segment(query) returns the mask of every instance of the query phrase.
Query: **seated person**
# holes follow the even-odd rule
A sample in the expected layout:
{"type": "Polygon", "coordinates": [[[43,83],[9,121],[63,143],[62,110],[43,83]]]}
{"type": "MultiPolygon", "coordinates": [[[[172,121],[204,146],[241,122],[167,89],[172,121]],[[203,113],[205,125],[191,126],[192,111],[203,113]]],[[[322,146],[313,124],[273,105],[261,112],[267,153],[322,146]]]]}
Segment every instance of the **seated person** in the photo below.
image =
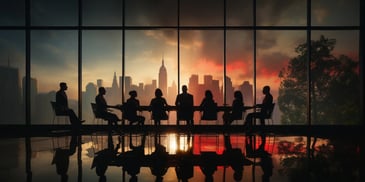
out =
{"type": "Polygon", "coordinates": [[[269,118],[273,109],[273,97],[270,92],[270,87],[268,86],[264,86],[263,89],[263,93],[265,96],[262,102],[262,104],[258,104],[255,106],[254,107],[258,108],[261,110],[251,113],[248,114],[245,120],[245,125],[247,126],[251,126],[253,123],[253,119],[259,118],[260,119],[260,123],[261,125],[265,125],[265,118],[269,118]]]}
{"type": "Polygon", "coordinates": [[[152,99],[150,103],[150,108],[152,112],[152,118],[154,121],[155,125],[160,125],[160,121],[163,120],[167,120],[168,118],[168,116],[166,112],[168,105],[165,98],[161,96],[163,95],[161,89],[156,89],[155,92],[155,98],[152,99]]]}
{"type": "Polygon", "coordinates": [[[194,125],[193,117],[194,115],[194,110],[193,95],[190,94],[186,91],[188,90],[186,85],[183,85],[182,88],[182,93],[176,96],[175,104],[177,107],[177,123],[179,126],[179,121],[182,120],[186,120],[188,126],[189,125],[194,125]]]}
{"type": "Polygon", "coordinates": [[[201,110],[203,114],[201,118],[203,120],[217,120],[217,103],[214,101],[212,92],[210,90],[206,90],[205,93],[205,99],[204,97],[200,105],[200,110],[201,110]]]}
{"type": "Polygon", "coordinates": [[[130,98],[128,98],[126,103],[123,106],[123,118],[129,120],[130,122],[130,124],[136,123],[140,125],[144,125],[145,117],[137,114],[137,112],[140,108],[140,104],[138,99],[136,99],[137,95],[137,91],[133,90],[129,92],[130,98]]]}
{"type": "Polygon", "coordinates": [[[59,84],[60,88],[56,93],[56,105],[55,112],[58,114],[66,115],[69,116],[72,126],[79,127],[84,121],[79,119],[75,113],[68,105],[68,100],[66,92],[65,92],[67,89],[68,88],[66,83],[64,82],[62,82],[59,84]]]}
{"type": "Polygon", "coordinates": [[[111,106],[107,105],[107,103],[104,97],[104,96],[106,93],[106,91],[104,87],[99,87],[98,91],[99,93],[95,98],[96,105],[97,109],[96,107],[97,112],[100,116],[102,118],[108,121],[110,123],[108,124],[113,124],[116,126],[118,121],[120,121],[120,120],[117,116],[117,115],[108,111],[108,108],[114,108],[114,106],[111,106]]]}
{"type": "Polygon", "coordinates": [[[223,117],[222,115],[223,119],[225,125],[229,125],[235,120],[240,120],[242,119],[242,115],[244,111],[244,107],[243,96],[241,92],[242,91],[235,91],[234,94],[234,99],[232,103],[232,108],[231,112],[224,112],[223,117]]]}

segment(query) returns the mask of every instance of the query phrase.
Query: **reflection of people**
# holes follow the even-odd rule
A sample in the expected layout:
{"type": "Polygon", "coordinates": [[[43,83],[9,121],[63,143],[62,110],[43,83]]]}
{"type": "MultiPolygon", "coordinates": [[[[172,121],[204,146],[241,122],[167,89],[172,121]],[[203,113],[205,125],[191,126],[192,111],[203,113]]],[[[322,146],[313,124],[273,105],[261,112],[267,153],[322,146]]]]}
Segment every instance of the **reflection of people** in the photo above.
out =
{"type": "Polygon", "coordinates": [[[242,119],[242,115],[244,110],[244,105],[243,96],[241,92],[242,91],[235,91],[234,94],[234,99],[232,103],[232,111],[230,112],[224,112],[223,117],[222,115],[223,119],[225,125],[230,125],[234,120],[238,120],[242,119]]]}
{"type": "Polygon", "coordinates": [[[69,108],[68,104],[68,100],[67,95],[65,91],[66,91],[68,87],[66,83],[64,82],[62,82],[59,84],[60,88],[56,93],[56,112],[61,113],[62,113],[69,116],[71,124],[76,127],[78,127],[85,121],[82,121],[78,118],[73,110],[69,108]]]}
{"type": "Polygon", "coordinates": [[[224,138],[225,149],[223,153],[223,156],[228,165],[232,168],[234,172],[233,177],[235,181],[241,181],[243,176],[244,164],[247,162],[245,157],[240,148],[232,148],[231,142],[230,139],[230,135],[225,135],[224,138]]]}
{"type": "Polygon", "coordinates": [[[136,99],[137,95],[137,91],[133,90],[129,92],[130,98],[128,98],[124,106],[123,107],[124,111],[123,112],[123,118],[129,120],[130,122],[130,124],[136,123],[140,125],[144,125],[145,117],[137,114],[137,111],[140,110],[140,103],[138,99],[136,99]]]}
{"type": "Polygon", "coordinates": [[[194,110],[193,105],[194,107],[193,99],[193,95],[190,94],[186,91],[188,90],[186,85],[183,85],[182,88],[182,93],[178,95],[177,95],[176,99],[175,104],[177,107],[177,123],[179,126],[179,121],[182,120],[186,120],[186,121],[188,125],[193,125],[194,123],[193,118],[194,110]]]}
{"type": "Polygon", "coordinates": [[[110,162],[115,159],[117,152],[120,147],[120,144],[118,143],[114,150],[114,146],[112,138],[111,133],[112,132],[108,132],[108,147],[95,153],[96,155],[93,160],[92,163],[91,169],[96,168],[95,170],[97,175],[99,176],[99,182],[105,182],[106,180],[106,178],[105,173],[107,169],[110,162]]]}
{"type": "Polygon", "coordinates": [[[156,182],[162,182],[163,178],[163,177],[166,173],[168,169],[168,152],[166,151],[166,147],[157,142],[157,137],[158,137],[156,133],[155,138],[155,151],[150,155],[151,159],[151,164],[150,168],[151,172],[155,177],[156,175],[156,182]]]}
{"type": "Polygon", "coordinates": [[[61,181],[64,182],[68,181],[68,176],[67,174],[69,166],[69,157],[73,155],[76,151],[77,143],[77,135],[72,135],[69,148],[63,149],[64,148],[59,148],[55,149],[55,151],[53,159],[51,164],[55,164],[56,166],[56,170],[57,174],[61,176],[61,181]]]}
{"type": "MultiPolygon", "coordinates": [[[[190,132],[187,137],[187,143],[188,147],[186,151],[182,150],[180,150],[180,145],[178,145],[178,149],[176,153],[176,163],[175,170],[178,180],[178,181],[187,182],[188,180],[189,179],[193,177],[194,173],[193,155],[193,151],[192,146],[188,146],[190,145],[190,132]]],[[[180,144],[180,136],[177,136],[177,144],[180,144]]]]}
{"type": "Polygon", "coordinates": [[[206,90],[205,92],[205,96],[202,101],[200,105],[200,109],[202,110],[203,114],[201,118],[203,120],[216,120],[217,118],[217,103],[214,101],[212,92],[210,90],[206,90]]]}
{"type": "Polygon", "coordinates": [[[140,172],[140,168],[141,168],[144,156],[144,150],[146,137],[146,133],[144,133],[141,140],[141,144],[137,146],[134,146],[132,142],[132,134],[130,134],[130,148],[131,150],[120,154],[117,158],[119,164],[123,166],[123,170],[125,170],[131,177],[129,181],[136,181],[138,180],[137,176],[140,172]]]}
{"type": "Polygon", "coordinates": [[[217,159],[218,157],[216,152],[201,152],[200,161],[200,168],[203,173],[205,176],[205,182],[213,182],[214,178],[213,177],[214,172],[217,170],[217,159]]]}
{"type": "Polygon", "coordinates": [[[259,163],[263,171],[262,180],[262,182],[269,182],[273,172],[273,163],[272,159],[271,154],[267,152],[263,152],[261,155],[261,161],[259,163]]]}
{"type": "Polygon", "coordinates": [[[116,126],[117,126],[117,122],[120,121],[116,114],[110,112],[109,113],[108,108],[114,107],[112,106],[107,105],[107,103],[104,97],[104,96],[106,93],[106,91],[104,87],[99,87],[98,92],[99,92],[97,96],[95,98],[97,112],[99,113],[102,118],[108,121],[110,125],[113,124],[116,126]]]}
{"type": "Polygon", "coordinates": [[[266,138],[266,136],[265,135],[261,135],[262,140],[261,143],[257,149],[254,148],[253,137],[252,135],[248,135],[250,136],[246,136],[246,143],[245,141],[246,148],[246,152],[247,156],[254,157],[258,157],[260,158],[260,162],[258,163],[260,166],[263,172],[262,179],[263,182],[269,182],[272,175],[273,169],[273,163],[272,158],[270,153],[265,150],[266,138]]]}
{"type": "Polygon", "coordinates": [[[165,98],[161,96],[163,96],[161,89],[156,89],[155,92],[155,98],[152,99],[150,103],[150,107],[152,112],[152,118],[154,121],[155,125],[160,125],[160,121],[163,120],[167,120],[168,118],[168,116],[166,112],[168,105],[165,98]]]}
{"type": "Polygon", "coordinates": [[[261,125],[265,125],[265,118],[266,118],[270,117],[270,113],[272,112],[273,97],[270,92],[270,87],[268,86],[264,86],[263,89],[263,93],[265,96],[262,102],[262,104],[258,104],[254,106],[260,109],[260,111],[256,112],[249,113],[246,118],[245,123],[246,126],[251,126],[253,123],[253,119],[258,118],[260,119],[260,123],[261,125]]]}

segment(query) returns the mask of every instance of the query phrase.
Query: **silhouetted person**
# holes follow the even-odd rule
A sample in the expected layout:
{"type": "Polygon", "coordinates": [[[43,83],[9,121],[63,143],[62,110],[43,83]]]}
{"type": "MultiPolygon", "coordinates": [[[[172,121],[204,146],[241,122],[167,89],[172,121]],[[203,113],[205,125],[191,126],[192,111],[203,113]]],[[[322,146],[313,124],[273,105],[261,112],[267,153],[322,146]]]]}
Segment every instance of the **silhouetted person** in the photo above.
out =
{"type": "Polygon", "coordinates": [[[155,125],[160,125],[160,121],[163,120],[167,120],[168,118],[168,116],[166,112],[168,105],[166,100],[163,96],[161,89],[156,89],[155,92],[155,98],[151,99],[150,106],[150,107],[152,114],[152,118],[154,121],[155,125]]]}
{"type": "Polygon", "coordinates": [[[123,170],[127,172],[131,177],[129,181],[136,181],[138,180],[137,176],[140,172],[140,168],[141,168],[144,156],[144,149],[145,145],[146,133],[144,133],[141,140],[141,144],[137,146],[134,146],[132,142],[132,134],[130,134],[130,148],[131,150],[120,154],[117,158],[119,164],[123,166],[123,170]]]}
{"type": "Polygon", "coordinates": [[[206,90],[205,92],[205,96],[202,101],[200,105],[200,110],[201,110],[203,114],[201,118],[201,120],[216,120],[217,118],[217,103],[214,101],[212,92],[210,90],[206,90]]]}
{"type": "Polygon", "coordinates": [[[244,111],[244,105],[243,96],[241,92],[242,91],[235,91],[234,94],[234,99],[232,103],[232,107],[230,112],[228,111],[224,112],[223,117],[222,115],[223,119],[225,125],[229,125],[235,120],[240,120],[242,119],[242,115],[244,111]]]}
{"type": "Polygon", "coordinates": [[[168,152],[166,151],[166,147],[162,145],[158,142],[157,137],[159,137],[157,133],[155,135],[155,151],[151,153],[150,157],[151,163],[150,169],[152,174],[157,177],[156,178],[155,181],[158,182],[162,182],[163,178],[167,171],[169,166],[168,165],[168,152]]]}
{"type": "Polygon", "coordinates": [[[194,107],[193,109],[194,104],[193,101],[193,95],[190,94],[186,91],[188,90],[186,85],[183,85],[182,88],[182,93],[178,95],[177,95],[176,99],[175,104],[177,107],[177,123],[179,126],[179,121],[182,120],[186,120],[187,124],[189,125],[193,125],[194,123],[193,118],[194,112],[194,107]]]}
{"type": "Polygon", "coordinates": [[[139,125],[144,125],[145,117],[137,114],[137,113],[140,109],[140,103],[138,99],[136,99],[137,95],[137,91],[133,90],[129,92],[130,98],[128,98],[126,102],[123,106],[123,118],[129,120],[130,122],[130,124],[136,123],[139,125]]]}
{"type": "Polygon", "coordinates": [[[108,105],[104,96],[106,93],[106,91],[104,87],[99,87],[98,91],[98,95],[95,98],[96,105],[96,109],[98,113],[101,117],[102,118],[108,121],[109,125],[113,125],[117,126],[117,122],[120,121],[120,120],[116,114],[112,113],[107,109],[110,108],[115,108],[114,106],[110,106],[108,105]]]}
{"type": "Polygon", "coordinates": [[[214,180],[213,175],[216,170],[217,170],[217,166],[218,156],[216,152],[201,152],[200,161],[200,168],[203,173],[205,176],[205,182],[213,182],[214,180]]]}
{"type": "Polygon", "coordinates": [[[71,123],[73,127],[79,128],[81,124],[81,123],[85,122],[79,119],[75,113],[68,105],[68,98],[66,92],[65,92],[68,88],[67,84],[64,82],[62,82],[59,84],[60,88],[56,93],[56,111],[57,113],[61,113],[65,115],[68,115],[71,123]]]}
{"type": "Polygon", "coordinates": [[[253,120],[257,118],[260,119],[260,123],[261,125],[265,125],[265,118],[266,118],[270,117],[270,113],[272,112],[273,97],[270,92],[270,87],[268,86],[264,86],[262,91],[265,96],[262,102],[262,104],[257,104],[253,107],[255,108],[259,108],[259,111],[257,111],[250,113],[246,116],[245,125],[248,126],[252,126],[253,122],[253,120]]]}
{"type": "Polygon", "coordinates": [[[61,181],[64,182],[68,181],[68,174],[67,174],[69,166],[69,157],[73,155],[76,151],[77,143],[78,145],[77,135],[73,134],[70,141],[70,144],[69,148],[64,149],[60,148],[57,148],[55,151],[53,159],[51,164],[55,164],[56,166],[56,170],[57,174],[61,176],[61,181]]]}
{"type": "Polygon", "coordinates": [[[232,168],[234,172],[233,177],[235,181],[241,181],[243,176],[244,164],[248,161],[245,157],[240,148],[232,148],[231,142],[230,139],[230,135],[224,135],[224,139],[225,149],[223,153],[223,156],[228,165],[232,168]]]}

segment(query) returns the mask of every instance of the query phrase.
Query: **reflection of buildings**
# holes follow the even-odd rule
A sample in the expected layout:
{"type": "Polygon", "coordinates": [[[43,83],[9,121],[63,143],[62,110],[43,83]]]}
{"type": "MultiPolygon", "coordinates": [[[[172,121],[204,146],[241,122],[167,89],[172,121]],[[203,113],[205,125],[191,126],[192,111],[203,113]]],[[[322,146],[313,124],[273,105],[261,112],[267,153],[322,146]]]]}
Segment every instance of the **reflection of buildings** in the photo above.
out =
{"type": "Polygon", "coordinates": [[[0,66],[0,82],[2,85],[2,90],[0,96],[0,114],[1,118],[0,123],[10,123],[15,124],[24,123],[24,118],[21,116],[24,116],[22,108],[20,89],[19,76],[19,72],[17,68],[15,68],[0,66]]]}

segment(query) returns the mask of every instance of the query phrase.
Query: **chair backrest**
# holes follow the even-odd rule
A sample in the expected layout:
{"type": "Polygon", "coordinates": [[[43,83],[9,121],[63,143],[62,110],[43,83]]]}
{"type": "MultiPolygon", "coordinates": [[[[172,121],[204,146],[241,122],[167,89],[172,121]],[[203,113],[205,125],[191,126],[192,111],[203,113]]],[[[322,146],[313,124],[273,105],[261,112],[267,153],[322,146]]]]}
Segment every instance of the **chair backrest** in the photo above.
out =
{"type": "Polygon", "coordinates": [[[213,103],[209,105],[207,105],[203,108],[202,109],[202,115],[201,120],[217,120],[218,108],[217,103],[213,102],[215,103],[213,103]]]}
{"type": "Polygon", "coordinates": [[[101,116],[97,110],[97,106],[96,103],[91,103],[92,110],[95,118],[101,118],[101,116]]]}
{"type": "Polygon", "coordinates": [[[53,111],[56,116],[65,116],[68,114],[66,113],[62,112],[58,109],[57,104],[55,101],[50,101],[52,108],[53,111]]]}

